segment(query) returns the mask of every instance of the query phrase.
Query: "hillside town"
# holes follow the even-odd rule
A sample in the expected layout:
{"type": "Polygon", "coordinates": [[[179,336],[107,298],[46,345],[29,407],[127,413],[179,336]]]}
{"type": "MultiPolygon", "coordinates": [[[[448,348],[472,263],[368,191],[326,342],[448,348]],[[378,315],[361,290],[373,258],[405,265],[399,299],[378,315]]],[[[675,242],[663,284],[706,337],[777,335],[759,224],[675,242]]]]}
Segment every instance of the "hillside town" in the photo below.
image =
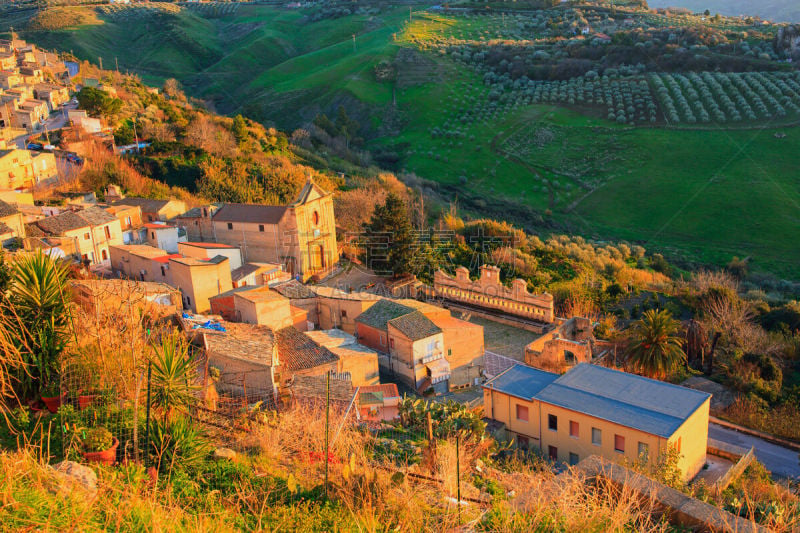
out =
{"type": "MultiPolygon", "coordinates": [[[[85,528],[165,530],[620,531],[793,531],[800,528],[800,439],[797,427],[800,307],[756,289],[745,257],[716,270],[676,264],[632,241],[613,242],[555,233],[561,227],[544,219],[549,235],[459,209],[457,197],[408,172],[386,173],[351,147],[358,124],[342,107],[334,120],[323,114],[289,134],[242,117],[222,117],[168,79],[162,88],[148,87],[135,77],[92,67],[22,40],[13,31],[0,44],[0,414],[1,523],[16,531],[27,527],[17,508],[46,509],[51,516],[27,528],[76,529],[76,520],[59,514],[71,508],[102,514],[85,528]]],[[[571,24],[573,38],[611,48],[617,31],[634,25],[631,6],[571,24]]],[[[234,13],[218,2],[179,8],[234,13]]],[[[103,13],[127,13],[128,2],[111,2],[103,13]]],[[[316,9],[316,4],[292,2],[286,10],[316,9]]]]}

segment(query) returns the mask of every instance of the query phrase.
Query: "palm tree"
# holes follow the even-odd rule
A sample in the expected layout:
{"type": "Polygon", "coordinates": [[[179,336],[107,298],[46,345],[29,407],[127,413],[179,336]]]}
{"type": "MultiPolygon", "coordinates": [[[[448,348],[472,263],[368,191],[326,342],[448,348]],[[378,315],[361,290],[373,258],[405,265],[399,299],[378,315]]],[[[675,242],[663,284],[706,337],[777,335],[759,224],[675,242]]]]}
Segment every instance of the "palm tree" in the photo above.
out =
{"type": "Polygon", "coordinates": [[[674,319],[669,311],[648,310],[643,315],[631,328],[630,343],[626,351],[627,361],[633,368],[651,377],[658,378],[665,377],[679,367],[685,360],[686,356],[682,348],[682,339],[680,335],[680,323],[674,319]]]}

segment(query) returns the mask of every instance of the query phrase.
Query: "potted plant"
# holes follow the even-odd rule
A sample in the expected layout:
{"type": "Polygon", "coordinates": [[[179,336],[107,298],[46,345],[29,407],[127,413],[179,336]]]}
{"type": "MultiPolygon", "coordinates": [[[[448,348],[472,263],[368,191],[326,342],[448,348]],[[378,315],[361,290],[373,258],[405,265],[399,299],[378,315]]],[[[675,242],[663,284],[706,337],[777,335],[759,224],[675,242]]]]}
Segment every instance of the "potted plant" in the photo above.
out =
{"type": "Polygon", "coordinates": [[[94,462],[110,466],[114,464],[116,460],[116,452],[119,445],[118,439],[111,434],[109,430],[103,427],[84,429],[82,440],[83,448],[82,455],[87,462],[94,462]]]}
{"type": "Polygon", "coordinates": [[[40,395],[43,402],[47,408],[52,413],[56,413],[64,401],[66,395],[61,393],[60,389],[60,385],[57,381],[52,383],[52,381],[41,390],[40,395]]]}

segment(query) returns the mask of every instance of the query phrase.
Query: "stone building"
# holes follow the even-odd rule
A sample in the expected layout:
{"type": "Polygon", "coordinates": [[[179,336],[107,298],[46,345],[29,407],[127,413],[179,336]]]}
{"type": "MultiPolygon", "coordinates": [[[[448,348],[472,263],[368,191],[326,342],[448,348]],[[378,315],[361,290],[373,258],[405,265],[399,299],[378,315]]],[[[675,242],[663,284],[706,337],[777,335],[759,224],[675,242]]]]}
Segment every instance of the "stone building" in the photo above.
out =
{"type": "Polygon", "coordinates": [[[504,286],[500,279],[500,268],[483,264],[480,268],[480,278],[474,281],[470,279],[468,269],[464,267],[457,267],[455,278],[441,271],[434,272],[434,290],[437,296],[472,307],[482,308],[547,324],[555,321],[553,296],[549,294],[535,295],[528,292],[526,280],[514,279],[510,289],[504,286]]]}
{"type": "Polygon", "coordinates": [[[126,197],[120,193],[118,187],[111,185],[107,188],[105,195],[106,200],[113,206],[119,206],[140,207],[143,221],[148,222],[167,221],[186,211],[186,203],[180,200],[163,200],[133,197],[126,197]]]}
{"type": "Polygon", "coordinates": [[[573,317],[527,345],[525,349],[525,363],[531,366],[555,372],[563,372],[580,363],[591,362],[594,358],[601,357],[610,350],[614,350],[614,344],[609,342],[595,340],[593,333],[593,325],[590,319],[579,317],[573,317]]]}
{"type": "Polygon", "coordinates": [[[110,248],[122,244],[122,232],[119,220],[99,207],[91,207],[80,211],[65,211],[57,215],[43,218],[34,222],[31,226],[35,226],[46,235],[67,238],[73,241],[76,250],[83,260],[93,264],[110,264],[110,248]]]}
{"type": "Polygon", "coordinates": [[[336,238],[333,204],[333,196],[309,180],[303,188],[295,202],[287,206],[273,206],[231,203],[194,209],[178,217],[177,221],[185,227],[190,239],[222,243],[240,247],[244,262],[276,263],[284,265],[285,271],[304,281],[314,276],[320,277],[329,271],[339,260],[336,238]]]}

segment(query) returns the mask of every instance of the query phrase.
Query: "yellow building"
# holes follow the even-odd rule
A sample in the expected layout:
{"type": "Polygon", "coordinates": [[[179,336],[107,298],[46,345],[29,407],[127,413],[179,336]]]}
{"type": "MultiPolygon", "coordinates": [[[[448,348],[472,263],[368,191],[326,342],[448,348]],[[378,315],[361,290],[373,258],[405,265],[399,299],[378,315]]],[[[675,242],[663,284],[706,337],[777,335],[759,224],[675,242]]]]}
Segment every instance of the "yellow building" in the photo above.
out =
{"type": "Polygon", "coordinates": [[[244,262],[274,263],[283,265],[286,272],[305,281],[312,277],[322,277],[332,269],[339,259],[336,236],[332,194],[325,191],[309,179],[295,202],[287,206],[275,206],[225,203],[214,209],[209,206],[186,212],[177,219],[192,240],[204,240],[232,245],[241,249],[244,262]]]}
{"type": "Polygon", "coordinates": [[[685,479],[693,478],[705,465],[707,444],[710,394],[590,364],[583,363],[560,375],[517,364],[484,384],[484,408],[487,417],[502,424],[503,437],[516,440],[517,447],[538,449],[553,460],[573,464],[591,455],[597,455],[623,463],[643,461],[653,467],[670,446],[680,454],[678,465],[685,479]]]}
{"type": "Polygon", "coordinates": [[[56,215],[38,220],[34,223],[45,235],[69,238],[74,242],[76,252],[83,260],[93,264],[106,263],[110,266],[110,247],[122,244],[122,232],[119,220],[105,211],[97,207],[91,207],[80,211],[66,211],[56,215]]]}
{"type": "Polygon", "coordinates": [[[169,260],[170,284],[181,290],[184,303],[184,307],[195,313],[205,313],[210,311],[210,298],[233,288],[230,274],[229,261],[228,257],[218,256],[207,260],[203,260],[190,257],[179,257],[170,256],[169,260]]]}
{"type": "Polygon", "coordinates": [[[8,241],[14,238],[25,238],[25,228],[22,213],[16,207],[1,200],[0,201],[0,244],[4,244],[8,241]]]}

